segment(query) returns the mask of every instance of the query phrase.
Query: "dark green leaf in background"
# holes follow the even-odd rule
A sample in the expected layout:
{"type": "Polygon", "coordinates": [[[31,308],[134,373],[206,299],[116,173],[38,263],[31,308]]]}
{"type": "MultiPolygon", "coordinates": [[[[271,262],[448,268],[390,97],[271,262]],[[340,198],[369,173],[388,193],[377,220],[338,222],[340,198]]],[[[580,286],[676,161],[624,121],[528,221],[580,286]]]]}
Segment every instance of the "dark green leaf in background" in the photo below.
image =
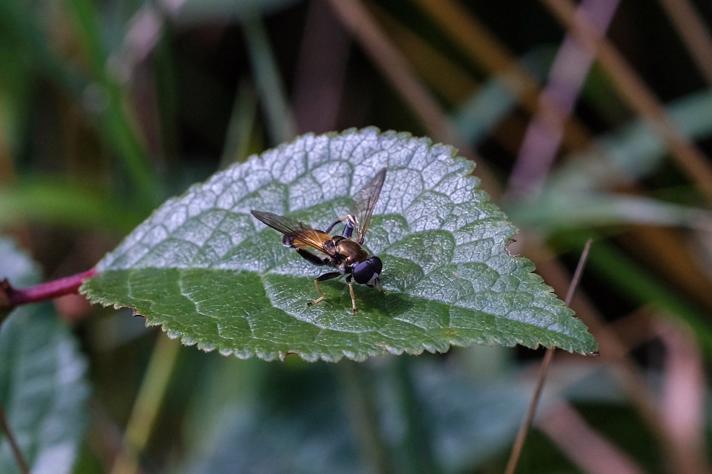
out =
{"type": "Polygon", "coordinates": [[[477,179],[471,176],[473,163],[456,157],[453,148],[398,133],[366,129],[318,136],[308,135],[235,166],[188,190],[183,196],[168,201],[98,264],[99,276],[85,283],[82,290],[93,302],[134,308],[151,325],[160,325],[171,336],[206,350],[270,360],[293,352],[308,360],[364,359],[369,356],[388,353],[445,352],[451,345],[492,344],[558,347],[583,354],[596,351],[596,343],[579,320],[533,272],[533,264],[525,258],[510,256],[506,248],[516,229],[479,187],[477,179]],[[251,208],[292,216],[321,229],[348,209],[351,197],[383,166],[389,170],[365,245],[383,259],[385,295],[364,287],[357,288],[358,315],[351,315],[348,293],[342,281],[323,284],[328,300],[315,308],[305,304],[315,296],[312,280],[321,271],[281,244],[279,235],[250,216],[251,208]]]}
{"type": "MultiPolygon", "coordinates": [[[[51,303],[22,307],[14,310],[0,328],[0,405],[4,409],[10,426],[33,474],[51,473],[55,474],[70,473],[74,463],[85,425],[85,403],[89,389],[85,380],[86,363],[72,334],[55,314],[51,303]]],[[[31,261],[6,239],[0,239],[0,278],[6,277],[19,287],[37,281],[38,272],[31,261]]],[[[0,431],[0,472],[4,474],[19,471],[5,436],[0,431]]]]}
{"type": "MultiPolygon", "coordinates": [[[[304,368],[276,366],[263,384],[263,392],[253,400],[215,402],[212,398],[210,404],[197,407],[195,419],[189,428],[201,434],[195,442],[185,473],[225,472],[354,473],[369,472],[359,448],[343,391],[335,379],[337,373],[317,364],[304,368]],[[214,412],[213,417],[204,418],[206,412],[214,412]]],[[[507,452],[527,407],[534,380],[518,371],[509,369],[491,377],[474,377],[451,363],[420,358],[408,360],[414,383],[413,391],[420,401],[418,416],[428,427],[427,437],[441,472],[453,473],[468,472],[507,452]]],[[[368,364],[360,365],[374,385],[379,427],[396,472],[412,472],[401,448],[408,431],[401,407],[402,402],[390,375],[394,361],[378,360],[378,369],[368,364]]],[[[565,399],[578,402],[593,401],[614,405],[622,403],[622,395],[610,371],[579,365],[559,368],[551,377],[552,385],[545,390],[540,413],[565,399]]],[[[220,377],[208,382],[206,391],[223,390],[225,370],[220,377]]],[[[245,367],[230,371],[231,378],[239,377],[245,367]]]]}

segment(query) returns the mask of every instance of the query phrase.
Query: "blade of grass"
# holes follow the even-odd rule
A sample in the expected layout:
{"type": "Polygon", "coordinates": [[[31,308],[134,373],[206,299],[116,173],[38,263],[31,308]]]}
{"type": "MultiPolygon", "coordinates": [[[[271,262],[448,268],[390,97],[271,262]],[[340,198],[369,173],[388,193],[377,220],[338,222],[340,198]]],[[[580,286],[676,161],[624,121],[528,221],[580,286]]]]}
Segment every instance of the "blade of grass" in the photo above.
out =
{"type": "Polygon", "coordinates": [[[419,79],[407,61],[383,33],[363,4],[358,0],[337,1],[333,0],[330,4],[338,16],[355,37],[381,71],[411,106],[428,131],[438,139],[450,144],[455,141],[454,132],[447,122],[447,118],[436,101],[419,79]]]}
{"type": "Polygon", "coordinates": [[[135,189],[139,204],[146,209],[152,209],[162,195],[161,186],[148,159],[144,146],[136,132],[137,128],[128,110],[126,95],[117,81],[112,77],[108,62],[108,55],[105,51],[101,37],[99,16],[90,0],[66,0],[80,40],[85,49],[95,82],[94,87],[88,90],[93,91],[93,105],[100,118],[99,125],[100,133],[122,161],[135,189]]]}
{"type": "MultiPolygon", "coordinates": [[[[657,169],[665,155],[665,146],[641,119],[597,139],[592,148],[579,154],[566,158],[566,163],[559,167],[557,171],[551,175],[547,185],[547,190],[552,191],[555,186],[580,191],[586,189],[608,188],[623,185],[627,185],[657,169]]],[[[667,105],[666,112],[683,133],[690,137],[703,138],[712,134],[712,91],[705,91],[694,93],[667,105]]]]}
{"type": "Polygon", "coordinates": [[[63,183],[52,180],[31,180],[0,188],[0,228],[15,225],[25,220],[29,220],[56,225],[96,229],[112,232],[123,235],[132,229],[140,222],[144,215],[129,208],[123,203],[101,193],[87,189],[75,183],[63,183]]]}
{"type": "Polygon", "coordinates": [[[237,96],[234,103],[233,108],[226,135],[225,143],[220,163],[220,168],[224,168],[235,162],[241,162],[245,160],[249,153],[251,136],[254,130],[256,118],[256,98],[251,84],[243,80],[238,87],[237,96]]]}
{"type": "MultiPolygon", "coordinates": [[[[98,126],[100,132],[106,141],[123,162],[136,191],[137,201],[143,201],[142,207],[148,211],[161,193],[156,180],[152,178],[151,170],[141,152],[139,142],[135,139],[133,129],[127,124],[123,105],[119,103],[114,93],[110,95],[97,77],[98,87],[93,87],[82,74],[72,67],[50,47],[54,43],[40,27],[34,15],[28,14],[24,3],[14,1],[0,2],[0,24],[23,41],[33,63],[43,71],[46,78],[60,85],[91,114],[98,114],[100,118],[98,126]]],[[[92,35],[98,34],[89,16],[93,10],[80,4],[83,0],[74,1],[66,0],[70,13],[77,13],[74,17],[84,44],[89,43],[84,38],[87,34],[92,35]]],[[[96,60],[101,51],[95,46],[88,46],[90,60],[96,60]]],[[[92,63],[92,71],[105,75],[104,67],[92,63]]]]}
{"type": "Polygon", "coordinates": [[[414,69],[432,89],[451,104],[459,104],[472,95],[477,93],[480,86],[479,82],[466,70],[452,58],[446,54],[441,53],[438,49],[423,38],[420,34],[398,19],[377,3],[369,5],[375,17],[402,50],[414,69]]]}
{"type": "Polygon", "coordinates": [[[413,473],[436,474],[443,471],[442,467],[438,463],[432,449],[433,443],[428,432],[428,427],[422,415],[422,404],[419,399],[411,368],[411,357],[398,357],[393,361],[392,376],[395,382],[399,404],[405,424],[405,433],[404,446],[406,454],[405,458],[408,463],[407,472],[413,473]]]}
{"type": "Polygon", "coordinates": [[[297,126],[300,132],[325,132],[335,129],[342,99],[350,47],[350,39],[329,8],[325,8],[321,2],[310,2],[299,53],[293,99],[293,106],[297,120],[297,126]]]}
{"type": "Polygon", "coordinates": [[[178,116],[178,99],[176,68],[171,43],[173,36],[173,30],[168,23],[163,25],[161,37],[155,48],[154,57],[154,74],[155,94],[157,102],[160,139],[164,161],[172,161],[178,157],[179,135],[177,120],[178,116]]]}
{"type": "Polygon", "coordinates": [[[712,212],[703,209],[673,204],[647,197],[604,192],[576,192],[572,190],[553,189],[533,199],[519,201],[509,206],[507,210],[514,221],[529,229],[538,231],[542,234],[547,234],[564,229],[633,224],[642,224],[664,226],[679,226],[708,232],[712,232],[712,212]]]}
{"type": "Polygon", "coordinates": [[[260,16],[252,15],[244,20],[243,24],[248,50],[258,94],[263,104],[269,128],[270,135],[274,144],[282,143],[290,140],[296,135],[296,129],[280,77],[279,73],[269,41],[260,16]]]}
{"type": "Polygon", "coordinates": [[[679,453],[681,472],[710,472],[705,453],[705,440],[706,388],[704,366],[701,353],[693,335],[687,327],[661,320],[657,325],[658,336],[665,347],[665,356],[662,386],[661,407],[662,416],[666,420],[672,439],[676,443],[679,453]]]}
{"type": "Polygon", "coordinates": [[[696,12],[694,7],[689,0],[660,0],[665,11],[670,18],[675,28],[679,34],[692,58],[698,68],[705,78],[707,83],[712,85],[712,38],[703,20],[703,17],[696,12]]]}
{"type": "MultiPolygon", "coordinates": [[[[463,68],[420,36],[376,4],[372,4],[371,8],[378,19],[393,37],[393,41],[400,46],[416,71],[435,92],[451,105],[455,106],[456,110],[450,113],[453,124],[461,140],[476,147],[486,134],[492,134],[500,146],[514,155],[516,152],[516,144],[512,137],[520,135],[516,131],[525,129],[525,122],[516,114],[511,114],[518,100],[501,82],[500,77],[494,76],[481,85],[463,68]]],[[[544,76],[537,71],[547,62],[542,59],[545,53],[542,49],[536,49],[521,58],[526,68],[535,75],[544,76]]]]}
{"type": "MultiPolygon", "coordinates": [[[[607,280],[621,292],[640,304],[651,304],[668,314],[680,318],[690,325],[708,355],[712,354],[712,329],[704,312],[678,295],[667,285],[661,282],[612,245],[600,239],[591,252],[589,265],[592,271],[597,273],[607,280]]],[[[554,241],[569,247],[580,245],[582,235],[572,232],[558,237],[554,241]]]]}
{"type": "MultiPolygon", "coordinates": [[[[555,352],[555,348],[549,347],[546,351],[544,358],[541,364],[539,373],[530,404],[525,417],[517,433],[515,440],[505,471],[508,474],[513,474],[516,470],[528,432],[533,422],[549,368],[555,352]]],[[[592,240],[588,239],[585,244],[567,292],[565,299],[565,304],[570,305],[575,291],[580,281],[591,246],[592,240]]]]}
{"type": "MultiPolygon", "coordinates": [[[[460,105],[454,114],[453,121],[461,137],[470,143],[479,144],[494,127],[498,123],[502,122],[507,114],[514,110],[517,102],[516,96],[503,84],[508,81],[498,75],[490,78],[466,101],[460,105]]],[[[536,49],[524,55],[519,61],[534,77],[543,78],[550,64],[551,60],[548,49],[536,49]]],[[[513,154],[517,153],[517,145],[512,139],[510,134],[503,134],[503,140],[509,144],[504,147],[511,147],[513,154]]],[[[524,130],[526,126],[522,120],[521,126],[524,130]]]]}
{"type": "Polygon", "coordinates": [[[80,100],[87,82],[73,69],[67,66],[66,61],[61,60],[50,47],[52,43],[47,37],[38,24],[36,15],[31,14],[27,6],[27,2],[12,0],[0,2],[0,27],[14,36],[26,47],[22,52],[28,54],[32,64],[37,66],[49,80],[59,84],[72,94],[75,99],[80,100]]]}
{"type": "MultiPolygon", "coordinates": [[[[541,189],[558,150],[563,134],[564,121],[570,117],[593,61],[592,55],[583,49],[572,36],[567,35],[560,47],[554,60],[546,87],[541,93],[539,101],[552,103],[560,113],[556,115],[549,115],[544,107],[537,112],[528,127],[512,172],[510,176],[506,194],[511,197],[537,194],[541,189]]],[[[599,36],[605,33],[619,4],[619,0],[584,0],[578,7],[577,14],[587,16],[599,36]]]]}
{"type": "Polygon", "coordinates": [[[367,377],[366,369],[362,365],[349,361],[343,361],[337,365],[338,375],[342,384],[352,426],[366,462],[370,467],[371,472],[382,474],[393,472],[392,461],[389,457],[385,442],[382,438],[378,422],[377,407],[369,377],[367,377]]]}
{"type": "MultiPolygon", "coordinates": [[[[659,440],[659,445],[669,459],[677,459],[677,453],[672,443],[666,426],[656,406],[656,398],[649,388],[643,375],[639,372],[635,363],[629,356],[631,346],[624,343],[610,325],[605,324],[604,319],[583,292],[579,292],[572,300],[571,306],[585,323],[599,343],[601,359],[612,365],[616,376],[620,381],[629,399],[643,420],[659,440]]],[[[532,258],[536,264],[537,270],[545,279],[560,295],[564,290],[570,278],[567,271],[557,263],[552,254],[540,247],[533,252],[527,252],[532,258]]],[[[580,239],[575,246],[581,245],[580,239]]]]}
{"type": "MultiPolygon", "coordinates": [[[[469,56],[474,63],[479,65],[492,75],[500,75],[510,72],[508,80],[504,83],[519,100],[525,109],[533,114],[542,106],[548,115],[558,117],[560,114],[552,104],[546,100],[539,102],[540,91],[537,81],[518,65],[515,57],[490,31],[457,2],[452,0],[416,0],[417,4],[434,20],[453,42],[461,47],[469,56]]],[[[580,149],[590,141],[590,132],[579,122],[572,118],[568,122],[563,139],[564,146],[570,150],[580,149]]]]}
{"type": "Polygon", "coordinates": [[[622,99],[663,139],[680,167],[697,186],[708,200],[712,200],[712,171],[703,153],[681,133],[667,115],[663,107],[652,92],[608,39],[597,37],[595,30],[586,19],[575,15],[575,10],[570,0],[541,0],[562,25],[570,31],[591,54],[595,54],[598,61],[608,74],[622,99]]]}
{"type": "Polygon", "coordinates": [[[155,424],[179,354],[181,345],[178,341],[170,339],[161,333],[158,337],[136,399],[134,403],[124,436],[122,448],[115,461],[111,473],[115,474],[134,474],[139,472],[139,462],[140,456],[147,444],[155,424]]]}
{"type": "Polygon", "coordinates": [[[636,474],[645,472],[636,462],[588,424],[569,403],[561,402],[555,407],[548,410],[544,419],[537,423],[537,427],[551,439],[563,453],[579,467],[581,471],[593,474],[606,474],[610,473],[623,474],[636,474]]]}
{"type": "MultiPolygon", "coordinates": [[[[712,294],[709,290],[710,286],[710,276],[705,271],[706,267],[705,263],[690,246],[683,244],[690,238],[683,229],[673,229],[650,226],[635,226],[621,243],[630,253],[648,265],[655,269],[655,273],[660,274],[664,278],[674,282],[686,293],[702,303],[708,311],[712,312],[712,294]]],[[[705,235],[709,236],[709,232],[700,231],[700,235],[705,235]]]]}
{"type": "Polygon", "coordinates": [[[170,28],[170,23],[166,21],[166,17],[176,17],[183,5],[184,0],[175,0],[170,2],[163,2],[159,4],[152,2],[146,2],[136,9],[128,23],[116,60],[125,77],[129,78],[133,71],[142,61],[146,60],[153,50],[160,47],[160,42],[163,40],[166,28],[170,28]]]}

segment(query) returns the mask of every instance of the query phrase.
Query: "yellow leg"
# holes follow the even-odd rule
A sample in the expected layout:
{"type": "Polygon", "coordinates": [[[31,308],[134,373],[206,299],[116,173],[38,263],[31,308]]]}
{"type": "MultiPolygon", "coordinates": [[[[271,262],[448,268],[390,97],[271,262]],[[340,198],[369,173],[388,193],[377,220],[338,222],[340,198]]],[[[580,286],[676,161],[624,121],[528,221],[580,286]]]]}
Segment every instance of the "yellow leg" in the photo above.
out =
{"type": "Polygon", "coordinates": [[[320,296],[316,299],[309,302],[308,305],[314,305],[318,304],[326,299],[325,295],[324,295],[320,289],[319,282],[316,278],[314,281],[316,290],[319,295],[320,296]]]}
{"type": "Polygon", "coordinates": [[[357,312],[356,302],[355,299],[355,295],[352,283],[348,283],[349,291],[351,299],[352,305],[352,312],[355,313],[357,312]]]}

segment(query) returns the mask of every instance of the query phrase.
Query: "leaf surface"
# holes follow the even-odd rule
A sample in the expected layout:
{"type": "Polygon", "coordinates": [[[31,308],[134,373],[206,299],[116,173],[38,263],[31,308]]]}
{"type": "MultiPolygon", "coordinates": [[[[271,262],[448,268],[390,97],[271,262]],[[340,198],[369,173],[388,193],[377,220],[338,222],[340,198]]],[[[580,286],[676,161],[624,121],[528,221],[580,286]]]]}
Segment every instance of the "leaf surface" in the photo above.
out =
{"type": "Polygon", "coordinates": [[[269,360],[294,352],[307,360],[337,360],[345,356],[355,360],[386,353],[444,352],[452,345],[491,344],[559,347],[569,351],[592,354],[597,346],[587,329],[533,272],[533,264],[525,258],[509,256],[506,248],[516,229],[479,187],[471,162],[455,157],[453,148],[403,134],[366,129],[318,136],[307,135],[219,173],[162,206],[98,264],[100,275],[85,283],[82,290],[93,302],[135,309],[151,325],[161,325],[169,335],[204,349],[269,360]],[[382,258],[384,294],[365,287],[356,288],[359,312],[352,316],[346,284],[337,280],[322,284],[328,301],[310,308],[306,303],[315,297],[313,278],[326,271],[303,260],[292,250],[281,246],[281,236],[249,215],[251,208],[293,217],[322,229],[350,207],[351,197],[383,167],[389,169],[366,241],[366,248],[382,258]]]}
{"type": "MultiPolygon", "coordinates": [[[[85,402],[89,393],[85,379],[86,363],[72,334],[57,317],[51,304],[36,304],[15,309],[0,327],[0,401],[22,452],[34,474],[50,473],[59,474],[71,472],[85,426],[85,402]]],[[[1,278],[7,277],[19,287],[36,282],[38,273],[32,261],[18,250],[10,241],[0,238],[0,260],[3,264],[1,278]]],[[[0,430],[0,473],[19,472],[8,442],[0,430]]]]}

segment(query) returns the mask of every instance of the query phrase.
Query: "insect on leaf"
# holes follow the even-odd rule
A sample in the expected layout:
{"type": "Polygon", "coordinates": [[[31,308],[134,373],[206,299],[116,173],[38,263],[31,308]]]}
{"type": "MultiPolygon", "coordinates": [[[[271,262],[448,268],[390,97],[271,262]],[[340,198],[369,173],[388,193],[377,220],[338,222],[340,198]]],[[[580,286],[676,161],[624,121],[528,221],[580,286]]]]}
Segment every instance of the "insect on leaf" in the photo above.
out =
{"type": "Polygon", "coordinates": [[[430,140],[371,128],[317,136],[306,135],[217,174],[204,183],[193,186],[184,195],[167,201],[98,264],[99,275],[83,284],[82,290],[93,302],[134,308],[151,325],[159,325],[171,336],[206,350],[270,360],[294,353],[307,360],[363,359],[373,355],[448,351],[451,345],[491,344],[557,347],[585,354],[596,351],[596,343],[584,326],[536,273],[530,260],[509,255],[507,246],[516,231],[503,212],[492,203],[472,175],[473,163],[457,157],[451,147],[433,144],[430,140]],[[301,259],[294,250],[281,246],[281,235],[249,214],[252,209],[283,215],[321,230],[353,207],[353,196],[384,168],[388,171],[363,245],[383,260],[383,293],[359,285],[356,290],[359,313],[352,315],[347,287],[341,280],[322,283],[327,300],[316,307],[306,306],[315,296],[312,280],[325,270],[301,259]]]}

